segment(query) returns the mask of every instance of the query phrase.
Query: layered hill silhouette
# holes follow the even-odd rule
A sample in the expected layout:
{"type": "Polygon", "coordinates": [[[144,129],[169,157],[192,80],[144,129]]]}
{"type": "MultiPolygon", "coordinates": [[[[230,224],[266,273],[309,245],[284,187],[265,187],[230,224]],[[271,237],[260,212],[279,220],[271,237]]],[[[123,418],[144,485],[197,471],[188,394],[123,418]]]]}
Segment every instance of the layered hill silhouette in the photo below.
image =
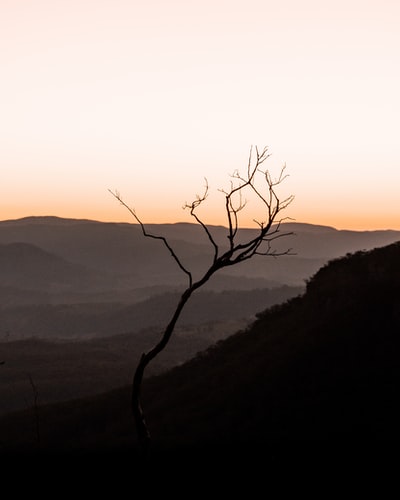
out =
{"type": "MultiPolygon", "coordinates": [[[[48,276],[49,290],[53,296],[58,289],[57,301],[62,302],[74,300],[87,301],[97,300],[99,296],[112,301],[111,291],[126,301],[128,296],[147,298],[155,287],[175,289],[186,284],[185,277],[160,241],[144,238],[138,224],[114,223],[46,217],[26,217],[28,218],[0,222],[0,245],[28,243],[24,254],[16,255],[8,274],[16,277],[9,284],[13,287],[13,301],[17,298],[16,288],[23,290],[30,289],[33,284],[29,276],[41,269],[38,287],[42,286],[47,272],[39,261],[39,249],[47,253],[57,279],[63,277],[64,290],[58,288],[48,276]],[[81,274],[86,277],[84,287],[80,279],[74,283],[72,278],[81,274]],[[26,276],[26,284],[16,278],[21,275],[21,268],[26,276]],[[95,294],[94,300],[90,293],[95,294]]],[[[283,223],[281,233],[295,233],[276,241],[274,248],[279,251],[291,248],[294,254],[276,259],[259,257],[228,269],[211,279],[207,287],[214,290],[265,288],[282,285],[299,286],[329,260],[357,250],[366,250],[389,244],[400,239],[400,231],[340,231],[330,227],[298,223],[283,223]]],[[[166,237],[182,261],[193,273],[194,277],[201,275],[210,263],[214,251],[204,231],[199,225],[188,223],[172,224],[150,224],[146,226],[150,232],[166,237]]],[[[210,231],[222,249],[227,244],[227,229],[219,226],[210,226],[210,231]]],[[[239,238],[255,234],[255,230],[245,228],[239,232],[239,238]]]]}
{"type": "MultiPolygon", "coordinates": [[[[39,339],[72,341],[111,336],[127,333],[137,334],[141,330],[151,328],[161,329],[169,320],[173,313],[179,298],[179,293],[166,292],[162,294],[156,294],[143,301],[129,303],[106,302],[60,304],[45,303],[41,304],[12,305],[0,306],[0,341],[9,341],[34,338],[39,339]]],[[[251,320],[260,309],[286,300],[302,292],[304,288],[282,286],[271,289],[235,290],[218,292],[212,291],[202,291],[195,294],[180,318],[180,325],[191,326],[224,321],[251,320]]]]}
{"type": "MultiPolygon", "coordinates": [[[[71,339],[120,334],[163,324],[174,307],[177,295],[186,284],[186,278],[161,242],[145,238],[138,224],[123,224],[49,217],[29,217],[0,222],[0,342],[32,337],[51,339],[71,339]]],[[[265,297],[265,307],[297,295],[304,288],[306,280],[330,259],[352,251],[377,247],[400,239],[400,231],[339,231],[330,227],[298,223],[283,223],[281,232],[289,235],[276,241],[275,249],[279,252],[292,247],[294,255],[277,258],[260,257],[226,270],[212,277],[183,318],[187,324],[234,319],[251,318],[262,306],[260,301],[265,297]]],[[[150,224],[147,229],[155,234],[165,236],[194,277],[200,276],[211,262],[213,249],[203,229],[198,224],[178,223],[174,224],[150,224]]],[[[215,240],[223,248],[227,243],[227,229],[219,226],[209,226],[215,240]]],[[[251,237],[255,230],[244,229],[239,232],[238,239],[251,237]]]]}
{"type": "MultiPolygon", "coordinates": [[[[161,375],[147,379],[143,389],[143,404],[153,439],[153,455],[168,457],[173,450],[186,460],[190,451],[222,460],[228,458],[244,462],[257,455],[257,460],[273,460],[277,453],[289,453],[288,443],[299,443],[298,459],[307,454],[312,443],[323,443],[317,451],[324,450],[323,458],[335,451],[342,455],[355,446],[360,452],[378,442],[392,442],[400,439],[400,407],[399,400],[400,378],[400,242],[367,251],[360,251],[330,261],[308,279],[305,293],[260,312],[251,325],[208,348],[187,362],[161,375]]],[[[32,411],[4,416],[0,421],[0,443],[3,451],[15,449],[106,450],[136,452],[129,406],[129,386],[95,398],[40,408],[40,443],[38,443],[32,411]]]]}

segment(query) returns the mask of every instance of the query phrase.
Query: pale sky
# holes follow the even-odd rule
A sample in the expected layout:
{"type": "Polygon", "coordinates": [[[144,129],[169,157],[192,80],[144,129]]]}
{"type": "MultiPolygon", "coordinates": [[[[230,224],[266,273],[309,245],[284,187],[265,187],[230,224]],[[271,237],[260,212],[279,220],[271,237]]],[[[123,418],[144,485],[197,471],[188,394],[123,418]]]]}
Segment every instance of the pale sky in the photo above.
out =
{"type": "Polygon", "coordinates": [[[201,0],[0,0],[0,167],[0,220],[36,215],[44,215],[134,222],[128,212],[113,199],[107,189],[116,189],[145,222],[191,221],[181,206],[202,192],[206,176],[211,195],[201,214],[206,222],[225,225],[224,199],[219,189],[229,187],[230,175],[236,168],[245,173],[250,145],[268,146],[271,156],[265,166],[277,174],[284,163],[289,177],[282,186],[281,195],[294,194],[295,200],[284,214],[300,222],[331,225],[339,229],[400,229],[400,0],[276,0],[201,0]]]}

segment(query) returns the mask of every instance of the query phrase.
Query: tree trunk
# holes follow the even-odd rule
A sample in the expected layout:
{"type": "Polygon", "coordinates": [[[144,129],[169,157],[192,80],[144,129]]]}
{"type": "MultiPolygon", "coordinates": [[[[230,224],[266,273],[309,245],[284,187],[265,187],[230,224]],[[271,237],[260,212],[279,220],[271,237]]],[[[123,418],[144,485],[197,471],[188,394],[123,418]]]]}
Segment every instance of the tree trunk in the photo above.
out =
{"type": "Polygon", "coordinates": [[[147,353],[143,353],[135,372],[133,382],[131,400],[133,415],[135,422],[138,441],[140,454],[142,459],[147,459],[150,451],[151,436],[146,423],[140,400],[141,389],[145,368],[166,346],[174,330],[176,323],[179,318],[184,306],[193,292],[198,286],[190,286],[182,295],[171,320],[164,332],[161,339],[156,346],[147,353]]]}

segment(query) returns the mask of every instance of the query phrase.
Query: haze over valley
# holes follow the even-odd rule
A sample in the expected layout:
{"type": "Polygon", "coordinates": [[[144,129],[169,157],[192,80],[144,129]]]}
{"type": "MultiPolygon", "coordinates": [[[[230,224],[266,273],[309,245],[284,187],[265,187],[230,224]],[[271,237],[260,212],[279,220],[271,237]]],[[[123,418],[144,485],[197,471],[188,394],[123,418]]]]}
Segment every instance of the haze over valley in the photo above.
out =
{"type": "MultiPolygon", "coordinates": [[[[6,362],[1,368],[0,391],[0,413],[26,408],[32,401],[31,377],[39,392],[41,404],[97,394],[129,383],[136,360],[141,353],[152,346],[171,317],[185,283],[185,276],[160,242],[146,239],[137,225],[45,217],[30,217],[0,222],[0,359],[6,362]]],[[[282,224],[281,233],[294,233],[277,240],[276,251],[292,248],[293,255],[261,257],[213,277],[206,286],[196,293],[181,318],[170,346],[150,369],[148,375],[159,373],[184,362],[221,340],[248,326],[261,311],[304,293],[307,280],[322,266],[330,260],[358,250],[365,250],[386,245],[400,239],[400,231],[339,231],[331,227],[294,223],[282,224]]],[[[198,277],[209,263],[212,254],[209,242],[202,228],[194,224],[151,225],[151,232],[165,236],[186,265],[198,277]]],[[[226,239],[226,227],[210,227],[217,242],[222,245],[226,239]]]]}

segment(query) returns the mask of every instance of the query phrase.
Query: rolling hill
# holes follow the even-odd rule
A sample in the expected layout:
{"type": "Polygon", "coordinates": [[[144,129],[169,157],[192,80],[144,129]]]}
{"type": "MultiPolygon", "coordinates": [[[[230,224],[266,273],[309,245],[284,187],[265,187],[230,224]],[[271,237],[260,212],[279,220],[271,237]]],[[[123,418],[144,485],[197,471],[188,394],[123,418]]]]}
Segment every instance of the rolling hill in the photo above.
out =
{"type": "Polygon", "coordinates": [[[100,284],[95,272],[89,270],[83,266],[78,264],[72,264],[61,257],[31,244],[23,242],[14,242],[16,243],[0,244],[0,282],[2,288],[21,289],[34,291],[41,290],[55,293],[67,290],[71,290],[79,289],[83,290],[88,289],[100,284]]]}

